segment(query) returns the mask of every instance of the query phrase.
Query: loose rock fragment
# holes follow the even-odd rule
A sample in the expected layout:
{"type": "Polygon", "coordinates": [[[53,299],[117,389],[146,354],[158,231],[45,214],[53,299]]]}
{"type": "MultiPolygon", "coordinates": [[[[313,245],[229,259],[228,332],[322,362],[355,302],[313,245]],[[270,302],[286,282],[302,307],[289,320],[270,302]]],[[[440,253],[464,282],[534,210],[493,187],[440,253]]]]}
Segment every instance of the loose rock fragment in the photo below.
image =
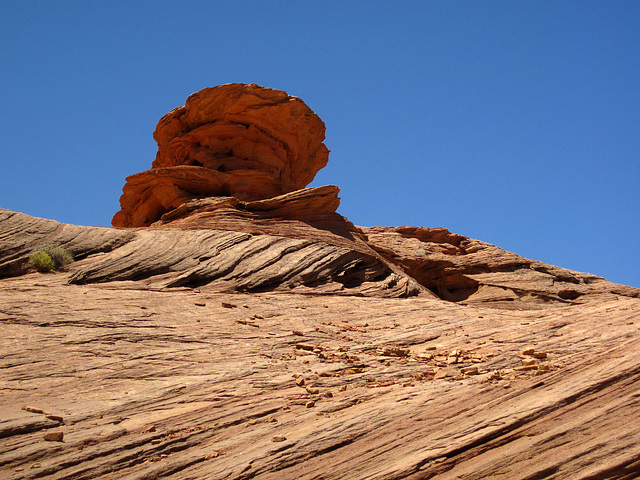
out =
{"type": "Polygon", "coordinates": [[[21,409],[31,413],[41,414],[45,412],[42,409],[34,407],[32,407],[24,405],[21,409]]]}
{"type": "Polygon", "coordinates": [[[274,442],[282,442],[287,440],[285,436],[283,435],[276,435],[272,437],[271,441],[274,442]]]}
{"type": "Polygon", "coordinates": [[[383,356],[404,357],[408,355],[411,350],[395,346],[383,346],[378,349],[378,354],[383,356]]]}
{"type": "Polygon", "coordinates": [[[44,440],[47,441],[51,441],[62,442],[64,436],[63,432],[49,432],[44,435],[44,440]]]}

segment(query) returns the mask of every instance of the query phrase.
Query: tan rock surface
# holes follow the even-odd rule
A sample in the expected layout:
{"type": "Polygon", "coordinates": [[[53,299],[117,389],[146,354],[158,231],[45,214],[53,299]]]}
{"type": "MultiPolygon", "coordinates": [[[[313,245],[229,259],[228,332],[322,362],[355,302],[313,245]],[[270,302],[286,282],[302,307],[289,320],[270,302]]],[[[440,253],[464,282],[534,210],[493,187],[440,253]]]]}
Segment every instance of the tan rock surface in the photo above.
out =
{"type": "Polygon", "coordinates": [[[640,289],[614,284],[599,276],[566,269],[528,259],[490,244],[450,232],[444,228],[405,227],[379,227],[361,228],[367,243],[391,263],[396,264],[407,274],[443,299],[471,304],[481,303],[509,309],[540,308],[559,303],[571,304],[603,300],[615,299],[621,296],[640,298],[640,289]]]}
{"type": "Polygon", "coordinates": [[[0,345],[0,478],[85,479],[229,479],[424,479],[485,478],[632,479],[640,474],[638,385],[640,381],[640,299],[624,298],[537,310],[511,311],[425,298],[398,299],[280,294],[222,294],[182,288],[159,291],[120,288],[117,284],[69,285],[70,273],[32,274],[0,280],[0,321],[4,337],[0,345]],[[522,352],[531,348],[548,356],[524,368],[522,352]],[[63,441],[45,441],[49,432],[63,433],[63,441]],[[51,420],[44,413],[63,418],[63,422],[51,420]],[[446,365],[453,355],[459,363],[446,365]]]}
{"type": "Polygon", "coordinates": [[[163,214],[198,196],[232,196],[242,200],[261,200],[304,188],[327,163],[329,150],[323,143],[325,136],[325,126],[321,119],[301,100],[282,91],[246,84],[235,83],[204,89],[191,95],[184,106],[174,109],[160,120],[153,135],[158,144],[158,152],[151,169],[128,177],[121,199],[121,210],[114,216],[113,225],[118,227],[145,226],[154,222],[163,214]]]}

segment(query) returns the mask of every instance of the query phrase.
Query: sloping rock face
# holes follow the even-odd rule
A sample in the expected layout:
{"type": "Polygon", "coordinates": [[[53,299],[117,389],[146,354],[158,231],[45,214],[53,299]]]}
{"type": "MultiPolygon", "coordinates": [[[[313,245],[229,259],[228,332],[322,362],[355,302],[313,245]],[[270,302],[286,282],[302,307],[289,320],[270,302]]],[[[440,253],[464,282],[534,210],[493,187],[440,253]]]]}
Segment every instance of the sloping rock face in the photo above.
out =
{"type": "Polygon", "coordinates": [[[324,144],[325,126],[321,119],[301,100],[282,91],[246,84],[230,84],[204,89],[190,96],[183,107],[175,108],[161,119],[153,135],[158,144],[158,152],[150,170],[128,177],[121,199],[121,209],[114,217],[112,224],[117,227],[147,226],[159,219],[161,215],[196,197],[203,196],[232,196],[242,200],[257,200],[269,198],[303,188],[311,182],[318,171],[327,164],[329,150],[324,144]]]}
{"type": "Polygon", "coordinates": [[[391,299],[270,293],[210,293],[197,289],[146,290],[109,283],[78,285],[68,284],[73,271],[53,274],[31,274],[0,280],[0,391],[0,478],[15,479],[272,479],[504,479],[634,479],[640,476],[638,385],[640,381],[640,299],[624,298],[537,310],[507,311],[479,305],[464,305],[429,298],[391,299]]]}
{"type": "Polygon", "coordinates": [[[573,304],[594,301],[617,299],[620,295],[640,299],[640,289],[614,284],[596,275],[565,269],[534,260],[530,260],[487,243],[452,233],[443,228],[403,227],[372,227],[361,229],[368,244],[383,257],[396,265],[422,285],[446,300],[470,304],[482,303],[508,309],[541,308],[558,303],[573,304]]]}
{"type": "MultiPolygon", "coordinates": [[[[70,251],[78,261],[73,265],[69,283],[131,282],[123,287],[158,289],[177,287],[197,287],[219,292],[250,291],[292,291],[302,293],[399,297],[419,295],[435,296],[401,271],[386,262],[364,242],[349,233],[355,227],[345,222],[337,233],[321,230],[303,222],[253,221],[251,211],[244,208],[238,211],[250,217],[234,218],[222,208],[223,224],[216,223],[215,213],[221,213],[207,203],[204,214],[210,214],[209,223],[204,222],[198,227],[193,225],[138,229],[118,229],[67,225],[6,210],[0,210],[0,278],[24,274],[29,271],[29,255],[41,246],[61,247],[70,251]]],[[[258,203],[247,207],[259,212],[266,205],[258,203]]],[[[220,202],[233,204],[237,199],[231,198],[220,202]]]]}
{"type": "Polygon", "coordinates": [[[68,225],[0,209],[0,278],[29,273],[29,255],[40,246],[61,247],[70,251],[78,261],[73,265],[69,281],[75,283],[133,282],[128,287],[158,289],[177,287],[189,287],[221,292],[268,291],[406,298],[414,296],[437,298],[462,304],[482,304],[503,309],[536,309],[629,297],[640,298],[640,289],[615,284],[597,276],[564,269],[524,258],[489,244],[451,233],[444,229],[428,229],[412,227],[357,227],[331,210],[336,187],[328,186],[298,191],[264,201],[242,202],[233,197],[194,200],[166,215],[153,228],[125,229],[68,225]],[[299,213],[306,221],[278,217],[282,211],[299,213]],[[327,212],[322,213],[322,205],[327,203],[327,212]]]}

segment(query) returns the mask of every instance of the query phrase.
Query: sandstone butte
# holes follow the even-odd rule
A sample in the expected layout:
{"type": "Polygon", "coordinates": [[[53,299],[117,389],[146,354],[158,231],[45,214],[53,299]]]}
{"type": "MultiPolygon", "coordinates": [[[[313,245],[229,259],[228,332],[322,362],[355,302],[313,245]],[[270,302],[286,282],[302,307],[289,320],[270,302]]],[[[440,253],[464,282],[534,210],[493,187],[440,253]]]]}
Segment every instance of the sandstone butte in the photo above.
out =
{"type": "Polygon", "coordinates": [[[128,177],[112,228],[75,226],[0,209],[0,315],[3,337],[0,347],[0,478],[85,479],[553,479],[632,479],[640,477],[640,289],[611,283],[598,276],[554,267],[439,228],[407,227],[357,227],[336,212],[339,202],[337,186],[305,188],[328,159],[323,123],[299,98],[254,85],[232,84],[202,90],[161,119],[154,134],[159,150],[150,170],[128,177]],[[77,261],[57,273],[33,273],[28,256],[41,245],[64,247],[77,261]]]}

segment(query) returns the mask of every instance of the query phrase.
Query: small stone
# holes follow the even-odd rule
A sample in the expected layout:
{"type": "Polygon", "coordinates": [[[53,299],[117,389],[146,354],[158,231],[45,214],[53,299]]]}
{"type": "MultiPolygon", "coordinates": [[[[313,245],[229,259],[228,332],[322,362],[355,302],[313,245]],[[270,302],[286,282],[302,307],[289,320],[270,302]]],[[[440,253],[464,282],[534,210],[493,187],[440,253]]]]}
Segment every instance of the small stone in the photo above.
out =
{"type": "Polygon", "coordinates": [[[310,401],[306,403],[306,408],[313,408],[315,406],[315,402],[314,401],[310,401]]]}
{"type": "Polygon", "coordinates": [[[305,384],[305,380],[304,377],[300,376],[295,380],[296,385],[301,387],[305,384]]]}
{"type": "Polygon", "coordinates": [[[513,370],[520,371],[528,371],[535,370],[538,368],[537,365],[526,365],[518,367],[517,367],[513,370]]]}
{"type": "Polygon", "coordinates": [[[395,346],[385,346],[378,349],[378,354],[383,356],[404,357],[408,355],[410,350],[395,346]]]}
{"type": "Polygon", "coordinates": [[[449,365],[458,363],[458,356],[449,356],[447,359],[447,364],[449,364],[449,365]]]}
{"type": "Polygon", "coordinates": [[[281,442],[286,441],[286,437],[282,435],[276,435],[272,437],[271,441],[274,442],[281,442]]]}
{"type": "Polygon", "coordinates": [[[297,350],[298,349],[308,351],[313,351],[315,347],[316,346],[308,344],[302,343],[300,343],[296,345],[297,350]]]}
{"type": "Polygon", "coordinates": [[[523,359],[522,361],[522,365],[525,366],[537,365],[535,364],[537,363],[535,359],[523,359]]]}
{"type": "Polygon", "coordinates": [[[237,308],[237,305],[229,303],[223,302],[222,301],[221,306],[224,308],[237,308]]]}
{"type": "Polygon", "coordinates": [[[150,425],[143,429],[141,433],[146,433],[155,432],[156,430],[156,426],[154,425],[150,425]]]}
{"type": "Polygon", "coordinates": [[[543,352],[535,352],[534,355],[534,357],[540,359],[545,358],[547,357],[547,353],[543,352]]]}
{"type": "Polygon", "coordinates": [[[63,436],[64,436],[63,432],[49,432],[44,435],[44,440],[47,441],[53,441],[62,442],[63,440],[63,436]]]}
{"type": "Polygon", "coordinates": [[[303,332],[302,332],[298,330],[294,330],[292,331],[293,335],[302,336],[304,335],[303,332]]]}
{"type": "Polygon", "coordinates": [[[478,370],[477,366],[470,366],[468,367],[462,368],[461,371],[463,374],[470,375],[476,375],[479,373],[478,370]]]}
{"type": "Polygon", "coordinates": [[[535,351],[535,349],[533,348],[528,348],[522,351],[522,355],[534,355],[535,351]]]}
{"type": "Polygon", "coordinates": [[[438,370],[435,375],[433,379],[443,379],[449,377],[453,377],[459,373],[458,370],[453,367],[448,367],[438,370]]]}
{"type": "Polygon", "coordinates": [[[63,417],[58,415],[48,414],[50,415],[46,415],[46,418],[54,421],[63,422],[63,417]]]}
{"type": "Polygon", "coordinates": [[[333,394],[329,391],[325,391],[323,394],[324,397],[328,398],[332,398],[333,396],[333,394]]]}
{"type": "Polygon", "coordinates": [[[310,394],[317,394],[319,393],[319,389],[314,387],[306,387],[306,391],[310,394]]]}
{"type": "Polygon", "coordinates": [[[203,307],[207,305],[203,302],[195,302],[194,304],[195,306],[199,306],[203,307]]]}

